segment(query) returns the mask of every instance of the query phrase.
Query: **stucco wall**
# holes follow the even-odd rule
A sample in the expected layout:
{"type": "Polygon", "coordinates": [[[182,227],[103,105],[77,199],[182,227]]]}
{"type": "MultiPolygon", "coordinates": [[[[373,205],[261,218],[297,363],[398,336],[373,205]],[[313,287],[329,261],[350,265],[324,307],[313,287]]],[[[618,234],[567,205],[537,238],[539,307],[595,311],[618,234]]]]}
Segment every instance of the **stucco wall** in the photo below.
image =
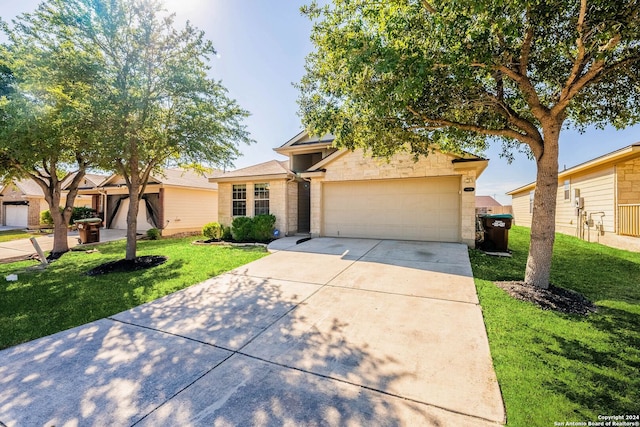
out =
{"type": "Polygon", "coordinates": [[[205,190],[169,187],[164,188],[164,220],[166,224],[162,233],[164,236],[185,232],[200,231],[205,224],[218,221],[218,198],[217,191],[213,190],[205,190]]]}
{"type": "Polygon", "coordinates": [[[402,178],[415,178],[439,176],[461,176],[460,196],[461,218],[461,241],[473,247],[475,240],[475,191],[464,192],[463,188],[476,186],[476,171],[471,169],[457,171],[452,163],[453,157],[439,152],[433,153],[426,157],[422,157],[416,162],[411,154],[396,154],[390,160],[384,159],[372,158],[361,150],[357,150],[345,154],[328,164],[323,178],[313,178],[311,190],[311,235],[322,235],[322,202],[321,198],[323,182],[372,180],[402,178]]]}
{"type": "Polygon", "coordinates": [[[218,183],[219,202],[218,207],[218,221],[225,226],[230,226],[233,220],[232,211],[232,186],[239,184],[246,184],[247,192],[247,209],[246,216],[250,217],[254,217],[254,184],[269,183],[269,209],[271,214],[275,215],[276,219],[276,229],[280,230],[281,235],[289,233],[289,226],[291,222],[288,215],[289,207],[286,195],[289,187],[285,179],[271,180],[247,181],[228,183],[218,183]]]}

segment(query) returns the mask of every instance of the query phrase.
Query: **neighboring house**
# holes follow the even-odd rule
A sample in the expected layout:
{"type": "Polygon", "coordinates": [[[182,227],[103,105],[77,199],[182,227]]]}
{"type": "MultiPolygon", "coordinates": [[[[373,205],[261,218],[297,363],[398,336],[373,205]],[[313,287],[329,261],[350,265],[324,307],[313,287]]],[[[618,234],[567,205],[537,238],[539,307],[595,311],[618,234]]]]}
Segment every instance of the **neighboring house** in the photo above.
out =
{"type": "Polygon", "coordinates": [[[461,156],[436,152],[417,160],[409,153],[397,154],[390,158],[373,158],[360,150],[351,151],[332,147],[333,138],[329,136],[319,138],[311,137],[304,131],[274,151],[289,157],[286,161],[270,161],[210,178],[219,186],[219,223],[230,225],[234,217],[270,213],[276,216],[276,226],[284,236],[307,232],[314,236],[328,236],[460,242],[473,246],[475,239],[475,190],[476,180],[487,166],[488,160],[470,155],[461,156]]]}
{"type": "MultiPolygon", "coordinates": [[[[23,179],[21,180],[14,180],[9,184],[0,189],[0,199],[2,202],[2,208],[0,211],[0,225],[15,226],[36,229],[40,227],[40,213],[49,209],[49,205],[44,198],[44,193],[40,186],[32,179],[23,179]]],[[[79,207],[91,207],[91,196],[78,196],[74,201],[74,206],[79,207]]],[[[105,176],[97,175],[87,175],[84,181],[85,185],[95,186],[95,182],[100,182],[104,180],[105,176]]],[[[60,205],[66,204],[66,193],[64,190],[61,195],[60,205]]]]}
{"type": "Polygon", "coordinates": [[[476,214],[512,214],[511,206],[504,206],[492,197],[490,196],[476,196],[475,200],[476,208],[476,214]]]}
{"type": "MultiPolygon", "coordinates": [[[[610,245],[633,249],[640,249],[640,212],[640,143],[637,143],[559,172],[557,197],[556,230],[563,233],[610,245]],[[623,238],[620,236],[631,236],[635,239],[623,238]]],[[[531,221],[534,195],[536,183],[534,182],[506,193],[512,196],[514,213],[518,224],[530,227],[531,221]]]]}
{"type": "MultiPolygon", "coordinates": [[[[161,173],[155,174],[150,177],[140,204],[137,220],[137,231],[145,231],[151,228],[161,229],[163,236],[200,231],[205,224],[218,221],[218,203],[217,184],[209,182],[208,178],[193,171],[180,169],[166,169],[161,173]]],[[[122,176],[115,174],[94,185],[89,176],[84,186],[80,185],[79,196],[91,198],[90,207],[94,208],[103,220],[105,228],[120,229],[127,229],[127,215],[129,204],[128,189],[122,176]]]]}
{"type": "Polygon", "coordinates": [[[44,198],[44,194],[41,188],[37,183],[30,179],[16,180],[4,186],[0,190],[0,198],[2,205],[0,211],[0,223],[5,226],[11,226],[29,228],[37,228],[40,224],[40,212],[49,208],[44,198]]]}

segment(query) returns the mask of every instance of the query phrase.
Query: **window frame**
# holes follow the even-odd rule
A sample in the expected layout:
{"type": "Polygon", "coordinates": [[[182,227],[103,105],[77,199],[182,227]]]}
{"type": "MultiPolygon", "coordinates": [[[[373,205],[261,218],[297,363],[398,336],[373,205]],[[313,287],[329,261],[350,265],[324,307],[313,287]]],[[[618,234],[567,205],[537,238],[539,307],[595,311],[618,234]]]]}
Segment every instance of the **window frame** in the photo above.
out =
{"type": "Polygon", "coordinates": [[[571,193],[570,180],[568,179],[564,181],[564,200],[570,202],[571,200],[571,193]]]}
{"type": "Polygon", "coordinates": [[[231,208],[232,210],[232,217],[238,217],[247,215],[247,184],[232,184],[232,204],[231,208]]]}
{"type": "Polygon", "coordinates": [[[263,183],[254,183],[254,215],[266,215],[270,214],[270,184],[267,182],[263,183]]]}

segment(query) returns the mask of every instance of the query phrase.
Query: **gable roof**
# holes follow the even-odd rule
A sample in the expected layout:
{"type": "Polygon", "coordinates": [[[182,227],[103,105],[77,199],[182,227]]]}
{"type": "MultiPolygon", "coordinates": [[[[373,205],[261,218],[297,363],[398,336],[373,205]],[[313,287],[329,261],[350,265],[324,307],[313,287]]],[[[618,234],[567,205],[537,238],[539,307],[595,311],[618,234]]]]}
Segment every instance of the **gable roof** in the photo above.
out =
{"type": "Polygon", "coordinates": [[[1,188],[0,192],[4,192],[10,185],[15,185],[18,189],[24,196],[33,197],[44,197],[44,193],[42,189],[36,182],[29,178],[19,180],[15,179],[1,188]]]}
{"type": "Polygon", "coordinates": [[[321,149],[332,145],[334,140],[334,136],[330,134],[326,134],[322,136],[310,136],[306,130],[303,130],[294,137],[289,140],[279,147],[273,150],[281,154],[285,154],[290,152],[311,149],[321,149]]]}
{"type": "MultiPolygon", "coordinates": [[[[176,168],[166,169],[159,173],[152,174],[149,179],[148,184],[160,184],[164,186],[211,189],[217,189],[217,184],[210,182],[208,177],[192,170],[176,168]]],[[[125,182],[123,177],[118,174],[113,174],[98,185],[101,187],[109,187],[123,185],[125,182]]],[[[214,170],[211,175],[215,176],[221,174],[221,171],[214,170]]]]}
{"type": "MultiPolygon", "coordinates": [[[[595,158],[559,172],[558,179],[564,179],[575,174],[587,171],[594,168],[602,167],[606,165],[611,165],[629,160],[640,156],[640,142],[638,142],[595,158]]],[[[536,181],[530,183],[510,191],[505,194],[512,195],[526,191],[530,191],[534,189],[536,185],[536,181]]]]}
{"type": "Polygon", "coordinates": [[[502,206],[501,204],[492,197],[490,196],[477,196],[476,195],[475,200],[476,207],[498,207],[502,206]]]}
{"type": "Polygon", "coordinates": [[[288,167],[288,160],[281,161],[275,160],[271,160],[269,161],[232,171],[218,175],[208,179],[212,182],[241,181],[248,178],[255,179],[261,178],[268,179],[286,178],[293,175],[293,173],[288,167]]]}

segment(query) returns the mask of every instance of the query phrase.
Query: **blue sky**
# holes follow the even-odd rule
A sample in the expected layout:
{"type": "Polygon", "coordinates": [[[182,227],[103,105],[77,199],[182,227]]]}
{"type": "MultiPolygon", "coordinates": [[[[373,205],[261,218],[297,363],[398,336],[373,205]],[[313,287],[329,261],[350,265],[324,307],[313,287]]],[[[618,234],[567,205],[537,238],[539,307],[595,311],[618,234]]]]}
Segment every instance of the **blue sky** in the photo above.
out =
{"type": "MultiPolygon", "coordinates": [[[[304,57],[314,48],[309,40],[311,24],[298,10],[306,1],[299,0],[164,0],[168,10],[176,12],[176,25],[181,26],[187,19],[204,31],[217,50],[220,57],[212,59],[212,76],[220,80],[242,107],[250,111],[252,115],[246,123],[256,144],[241,147],[244,155],[236,161],[236,167],[243,167],[280,157],[272,150],[298,133],[302,128],[297,112],[297,91],[292,84],[299,81],[304,72],[304,57]]],[[[622,131],[589,129],[584,135],[570,130],[562,132],[560,143],[560,167],[570,167],[636,142],[640,141],[640,125],[622,131]]],[[[477,195],[493,195],[502,203],[509,204],[511,199],[503,193],[535,180],[535,163],[522,154],[516,155],[515,161],[510,164],[500,157],[501,147],[497,144],[483,154],[490,159],[489,166],[477,182],[477,195]]],[[[35,10],[39,0],[0,0],[0,13],[3,19],[9,20],[20,13],[35,10]]]]}

